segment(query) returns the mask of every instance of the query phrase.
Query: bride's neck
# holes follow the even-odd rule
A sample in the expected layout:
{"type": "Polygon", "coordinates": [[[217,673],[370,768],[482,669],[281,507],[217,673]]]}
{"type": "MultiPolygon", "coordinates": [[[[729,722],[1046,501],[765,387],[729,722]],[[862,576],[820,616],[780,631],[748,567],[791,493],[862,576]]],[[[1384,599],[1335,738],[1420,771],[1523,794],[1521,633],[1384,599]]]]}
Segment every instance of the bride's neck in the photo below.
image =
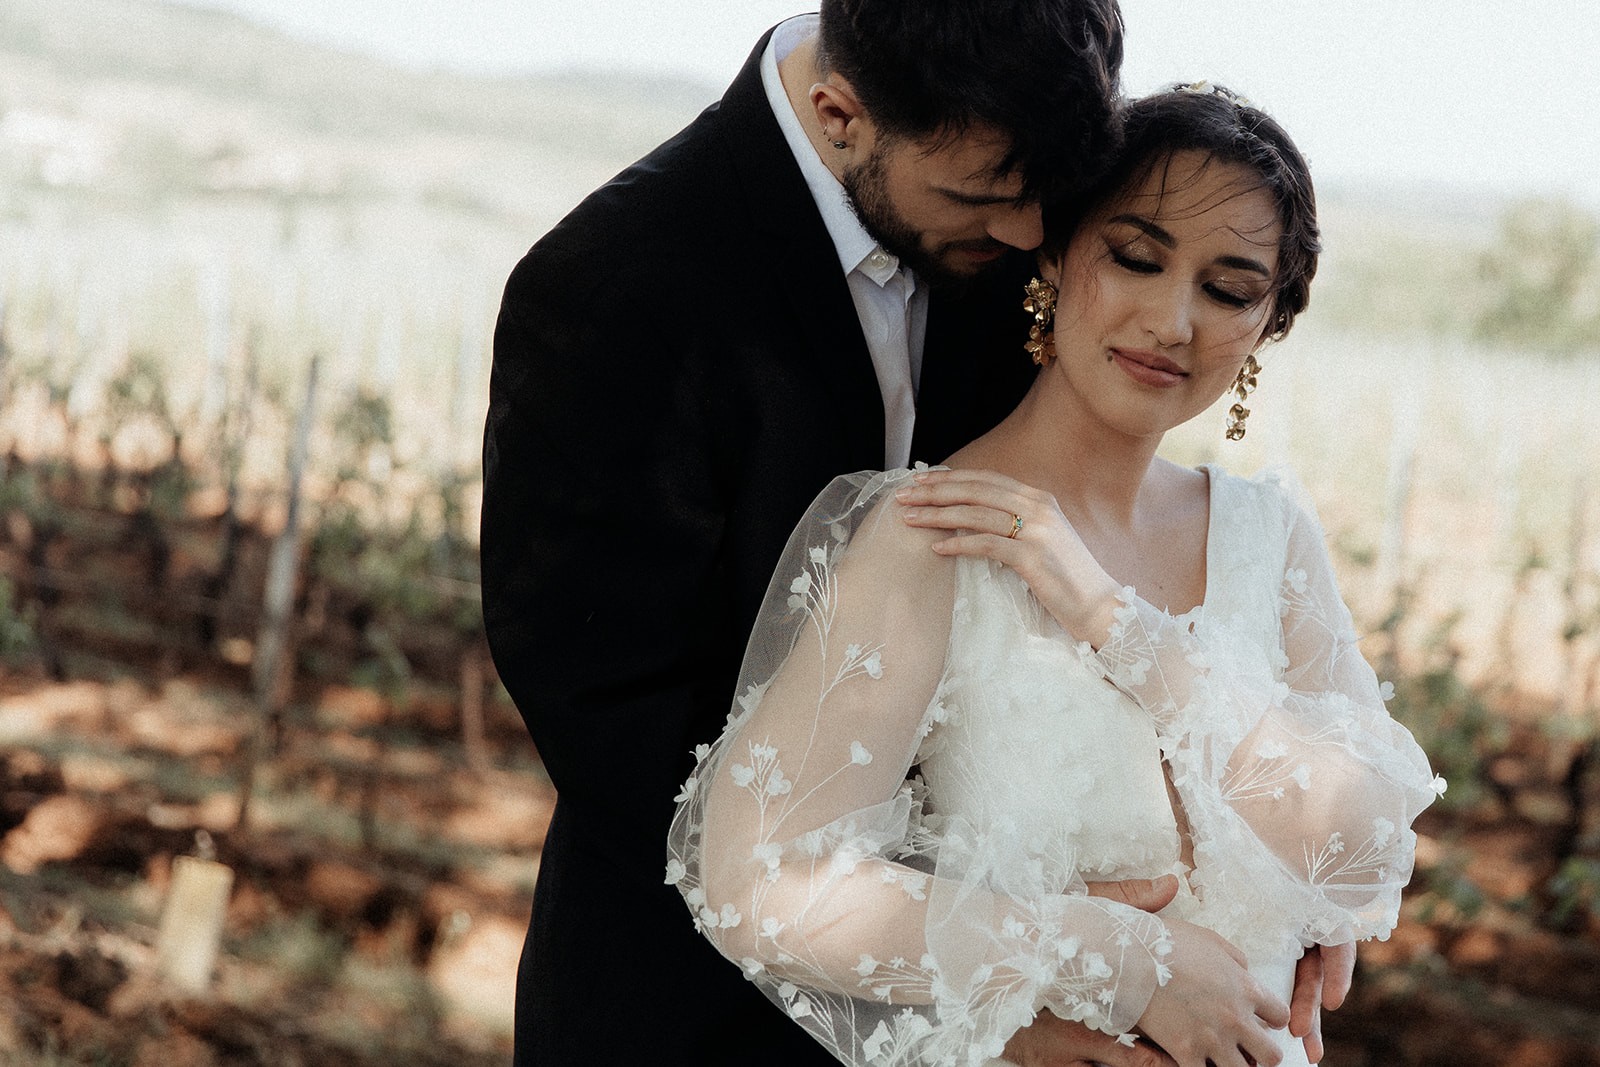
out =
{"type": "Polygon", "coordinates": [[[1115,432],[1084,412],[1064,412],[1058,398],[1047,400],[1036,386],[1000,425],[950,457],[950,465],[962,467],[990,467],[1053,495],[1071,520],[1133,529],[1137,505],[1162,437],[1135,437],[1115,432]]]}

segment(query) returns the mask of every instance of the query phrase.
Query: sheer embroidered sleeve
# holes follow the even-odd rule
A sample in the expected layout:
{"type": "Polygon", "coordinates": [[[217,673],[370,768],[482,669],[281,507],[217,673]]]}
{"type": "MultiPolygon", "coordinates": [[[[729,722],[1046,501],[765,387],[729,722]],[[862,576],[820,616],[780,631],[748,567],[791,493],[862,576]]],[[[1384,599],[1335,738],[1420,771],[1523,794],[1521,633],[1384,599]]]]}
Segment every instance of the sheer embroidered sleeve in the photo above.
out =
{"type": "Polygon", "coordinates": [[[1411,735],[1384,708],[1386,692],[1359,651],[1351,617],[1339,594],[1319,523],[1271,481],[1250,486],[1269,518],[1258,527],[1266,544],[1253,545],[1277,570],[1278,642],[1266,657],[1227,620],[1206,616],[1193,624],[1155,609],[1128,588],[1100,657],[1111,681],[1145,708],[1155,722],[1193,833],[1196,869],[1192,879],[1203,898],[1228,901],[1227,914],[1213,914],[1209,924],[1249,953],[1286,950],[1284,945],[1256,944],[1262,930],[1296,930],[1303,945],[1387,936],[1397,920],[1400,894],[1412,871],[1415,841],[1411,823],[1443,788],[1411,735]]]}
{"type": "Polygon", "coordinates": [[[932,535],[899,522],[892,494],[910,474],[902,471],[837,479],[816,501],[783,556],[748,649],[737,698],[722,738],[698,751],[698,767],[682,789],[669,843],[667,881],[679,888],[700,931],[844,1064],[982,1064],[1042,1008],[1117,1034],[1134,1025],[1163,977],[1168,933],[1158,918],[1084,894],[1083,885],[995,886],[968,854],[973,842],[949,840],[924,813],[907,773],[939,715],[953,603],[953,562],[930,552],[932,535]]]}

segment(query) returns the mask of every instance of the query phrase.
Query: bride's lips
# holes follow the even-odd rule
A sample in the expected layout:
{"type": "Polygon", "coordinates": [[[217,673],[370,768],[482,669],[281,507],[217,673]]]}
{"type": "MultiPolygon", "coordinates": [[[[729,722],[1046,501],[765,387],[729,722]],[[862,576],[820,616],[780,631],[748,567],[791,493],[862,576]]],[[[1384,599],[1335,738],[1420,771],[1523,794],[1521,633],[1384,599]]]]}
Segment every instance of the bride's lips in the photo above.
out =
{"type": "Polygon", "coordinates": [[[1142,384],[1154,387],[1169,387],[1179,384],[1187,378],[1187,372],[1171,361],[1153,352],[1142,350],[1112,348],[1110,351],[1114,361],[1130,378],[1142,384]]]}

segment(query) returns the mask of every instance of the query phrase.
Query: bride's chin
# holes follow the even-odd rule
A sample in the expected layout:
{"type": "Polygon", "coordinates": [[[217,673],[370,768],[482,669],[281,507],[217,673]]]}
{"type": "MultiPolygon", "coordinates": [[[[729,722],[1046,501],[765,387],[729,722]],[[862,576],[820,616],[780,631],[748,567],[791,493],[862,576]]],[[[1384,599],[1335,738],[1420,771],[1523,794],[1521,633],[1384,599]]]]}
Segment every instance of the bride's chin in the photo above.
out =
{"type": "Polygon", "coordinates": [[[1155,411],[1122,409],[1102,410],[1097,419],[1106,429],[1121,436],[1133,439],[1159,438],[1168,432],[1192,420],[1194,415],[1175,420],[1171,415],[1155,411]]]}

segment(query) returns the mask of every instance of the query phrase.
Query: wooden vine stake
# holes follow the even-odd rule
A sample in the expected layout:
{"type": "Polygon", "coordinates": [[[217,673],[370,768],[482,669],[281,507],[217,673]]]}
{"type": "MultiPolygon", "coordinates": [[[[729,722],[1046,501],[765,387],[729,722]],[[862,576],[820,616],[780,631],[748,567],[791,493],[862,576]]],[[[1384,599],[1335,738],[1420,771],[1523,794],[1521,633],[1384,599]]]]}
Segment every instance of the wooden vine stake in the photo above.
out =
{"type": "Polygon", "coordinates": [[[270,553],[260,626],[252,667],[252,681],[257,714],[241,778],[238,826],[246,827],[259,764],[268,746],[269,732],[283,700],[280,683],[290,656],[289,637],[300,550],[303,475],[308,457],[314,415],[320,356],[314,355],[310,362],[305,393],[290,448],[287,476],[287,507],[284,527],[274,542],[270,553]]]}
{"type": "Polygon", "coordinates": [[[1587,522],[1591,493],[1588,472],[1580,467],[1574,482],[1567,552],[1567,571],[1563,587],[1563,595],[1568,623],[1565,641],[1564,683],[1562,687],[1564,714],[1575,734],[1584,726],[1586,707],[1583,663],[1586,650],[1584,618],[1588,607],[1585,596],[1586,574],[1587,522]]]}
{"type": "Polygon", "coordinates": [[[1375,573],[1378,596],[1390,605],[1383,629],[1386,640],[1379,664],[1380,676],[1388,678],[1397,677],[1402,669],[1400,628],[1405,622],[1412,589],[1408,576],[1407,559],[1409,552],[1407,529],[1413,494],[1422,404],[1417,390],[1400,390],[1395,393],[1382,530],[1375,573]]]}
{"type": "MultiPolygon", "coordinates": [[[[1561,704],[1563,718],[1559,741],[1552,745],[1549,766],[1553,775],[1568,776],[1584,749],[1594,749],[1598,725],[1590,720],[1590,703],[1594,695],[1592,687],[1596,673],[1600,668],[1600,650],[1590,654],[1592,618],[1600,617],[1600,608],[1595,607],[1588,589],[1592,579],[1587,569],[1588,521],[1592,492],[1589,471],[1580,467],[1574,481],[1567,551],[1567,573],[1562,587],[1567,623],[1563,637],[1565,648],[1561,704]]],[[[1575,809],[1582,807],[1581,783],[1574,782],[1577,794],[1574,798],[1575,809]]]]}

